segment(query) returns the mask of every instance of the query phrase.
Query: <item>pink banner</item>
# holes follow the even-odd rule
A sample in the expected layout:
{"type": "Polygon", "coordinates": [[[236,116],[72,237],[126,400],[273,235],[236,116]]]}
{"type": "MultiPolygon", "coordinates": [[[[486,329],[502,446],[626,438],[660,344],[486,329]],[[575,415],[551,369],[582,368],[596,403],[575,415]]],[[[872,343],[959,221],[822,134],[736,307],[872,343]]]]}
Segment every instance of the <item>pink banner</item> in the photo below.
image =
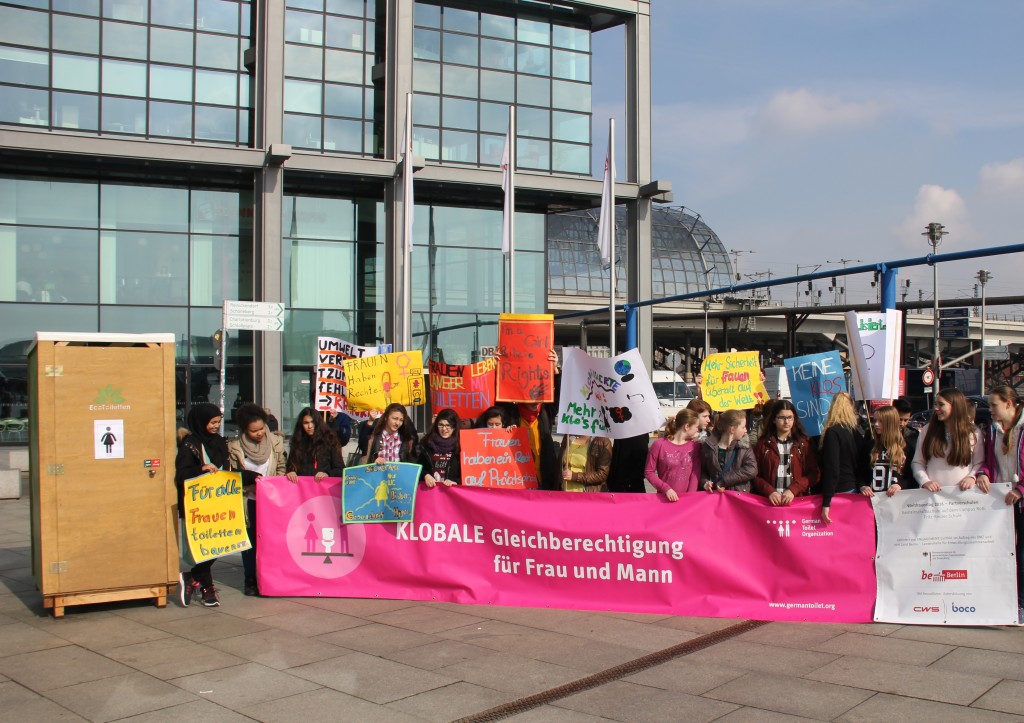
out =
{"type": "Polygon", "coordinates": [[[751,494],[688,494],[673,504],[656,495],[590,494],[435,487],[418,490],[414,522],[379,525],[340,525],[339,479],[328,479],[319,484],[307,477],[292,485],[284,478],[265,478],[258,486],[258,570],[260,591],[265,595],[382,598],[779,620],[834,622],[871,622],[875,595],[873,511],[866,497],[840,494],[833,501],[831,526],[817,522],[820,498],[799,499],[788,507],[775,507],[751,494]]]}

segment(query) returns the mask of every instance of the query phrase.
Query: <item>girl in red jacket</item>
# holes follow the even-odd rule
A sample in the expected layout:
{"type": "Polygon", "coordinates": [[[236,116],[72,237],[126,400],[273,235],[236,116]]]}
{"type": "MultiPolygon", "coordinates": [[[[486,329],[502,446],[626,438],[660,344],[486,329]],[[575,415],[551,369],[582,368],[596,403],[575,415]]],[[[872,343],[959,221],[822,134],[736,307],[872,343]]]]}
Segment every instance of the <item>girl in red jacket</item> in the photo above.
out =
{"type": "Polygon", "coordinates": [[[796,497],[806,493],[809,488],[818,482],[819,474],[817,457],[797,416],[794,405],[788,400],[777,400],[772,403],[753,453],[757,464],[757,474],[753,481],[753,491],[767,498],[775,506],[788,506],[796,497]]]}

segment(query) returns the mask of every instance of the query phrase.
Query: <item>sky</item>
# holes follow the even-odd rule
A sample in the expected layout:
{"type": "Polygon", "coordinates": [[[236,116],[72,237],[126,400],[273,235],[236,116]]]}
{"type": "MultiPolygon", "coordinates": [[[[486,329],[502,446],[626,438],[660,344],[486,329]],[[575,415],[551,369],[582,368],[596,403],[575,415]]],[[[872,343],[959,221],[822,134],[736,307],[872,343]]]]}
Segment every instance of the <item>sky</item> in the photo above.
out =
{"type": "MultiPolygon", "coordinates": [[[[698,213],[736,256],[740,274],[790,275],[819,263],[823,269],[923,256],[931,250],[922,234],[930,221],[944,223],[948,232],[939,253],[1024,242],[1024,46],[1018,35],[1024,24],[1024,4],[1015,0],[652,0],[653,177],[673,183],[674,202],[698,213]]],[[[603,159],[609,115],[623,119],[622,28],[599,32],[594,41],[594,149],[603,159]]],[[[1024,253],[939,265],[939,298],[972,297],[979,269],[991,271],[988,296],[1024,294],[1024,253]]],[[[908,299],[932,299],[931,267],[900,270],[899,281],[911,280],[908,299]]],[[[874,301],[876,293],[863,275],[848,282],[848,303],[874,301]]],[[[774,299],[793,303],[793,286],[773,290],[774,299]]],[[[617,163],[623,164],[622,120],[617,120],[617,163]]],[[[988,312],[1024,315],[1024,306],[991,308],[988,312]]],[[[827,282],[815,282],[824,303],[833,300],[827,282]]]]}

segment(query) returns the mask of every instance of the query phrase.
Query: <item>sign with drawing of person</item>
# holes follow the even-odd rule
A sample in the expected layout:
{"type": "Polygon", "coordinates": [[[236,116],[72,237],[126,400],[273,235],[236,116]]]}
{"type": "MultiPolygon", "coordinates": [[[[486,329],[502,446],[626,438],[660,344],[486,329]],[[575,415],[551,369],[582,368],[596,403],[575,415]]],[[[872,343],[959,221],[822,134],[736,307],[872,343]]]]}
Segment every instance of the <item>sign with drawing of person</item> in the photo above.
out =
{"type": "Polygon", "coordinates": [[[416,492],[421,472],[421,465],[394,462],[349,467],[345,469],[342,481],[342,521],[345,525],[363,523],[406,522],[413,519],[416,492]]]}
{"type": "Polygon", "coordinates": [[[393,403],[403,404],[407,407],[425,405],[427,393],[421,350],[412,350],[343,360],[349,408],[358,411],[382,411],[393,403]]]}
{"type": "Polygon", "coordinates": [[[124,459],[125,455],[124,428],[124,422],[121,418],[112,420],[94,420],[94,430],[93,434],[94,444],[94,459],[124,459]]]}

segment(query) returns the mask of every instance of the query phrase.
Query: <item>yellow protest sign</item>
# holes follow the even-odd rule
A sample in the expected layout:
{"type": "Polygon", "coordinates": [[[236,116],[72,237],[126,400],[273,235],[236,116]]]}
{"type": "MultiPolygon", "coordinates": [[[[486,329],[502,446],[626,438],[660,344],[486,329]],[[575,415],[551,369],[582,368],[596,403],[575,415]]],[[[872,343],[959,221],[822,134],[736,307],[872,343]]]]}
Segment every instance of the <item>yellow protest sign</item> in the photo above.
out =
{"type": "Polygon", "coordinates": [[[391,403],[399,403],[407,406],[419,406],[425,403],[427,392],[423,371],[422,355],[419,350],[404,352],[397,352],[343,360],[344,370],[347,387],[348,408],[358,411],[383,410],[391,403]]]}
{"type": "Polygon", "coordinates": [[[198,563],[252,548],[245,527],[241,474],[235,472],[217,471],[184,482],[184,518],[187,540],[194,560],[198,563]]]}
{"type": "Polygon", "coordinates": [[[710,354],[702,363],[701,371],[702,377],[701,388],[702,398],[716,411],[723,411],[733,409],[750,409],[769,400],[762,379],[758,351],[710,354]]]}

